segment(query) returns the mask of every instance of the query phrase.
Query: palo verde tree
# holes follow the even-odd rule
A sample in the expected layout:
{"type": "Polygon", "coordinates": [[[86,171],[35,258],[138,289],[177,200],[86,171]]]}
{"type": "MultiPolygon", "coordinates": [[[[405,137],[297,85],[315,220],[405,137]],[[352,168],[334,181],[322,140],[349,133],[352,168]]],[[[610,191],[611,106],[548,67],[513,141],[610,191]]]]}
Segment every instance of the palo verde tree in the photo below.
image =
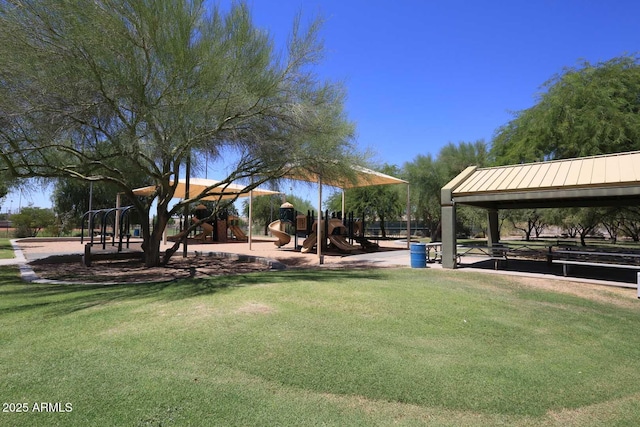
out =
{"type": "Polygon", "coordinates": [[[160,258],[161,235],[172,215],[200,199],[207,190],[170,205],[180,177],[184,177],[190,164],[197,168],[199,158],[218,158],[225,153],[227,175],[219,185],[247,181],[246,192],[268,180],[285,175],[293,165],[326,176],[344,173],[353,160],[351,143],[354,130],[343,110],[344,92],[339,84],[320,81],[311,68],[322,58],[323,48],[317,37],[322,22],[317,19],[304,28],[296,18],[286,48],[277,50],[267,31],[254,27],[248,5],[235,2],[226,13],[202,0],[99,0],[88,2],[49,0],[25,0],[17,2],[0,1],[0,172],[21,178],[65,178],[114,184],[135,206],[142,218],[143,249],[148,267],[164,263],[177,249],[177,245],[160,258]],[[133,192],[141,172],[156,190],[152,197],[138,199],[133,192]],[[153,216],[150,209],[155,200],[156,212],[153,216]]]}
{"type": "Polygon", "coordinates": [[[494,139],[491,152],[496,164],[509,164],[614,153],[640,149],[640,62],[637,56],[622,56],[605,62],[594,64],[586,62],[576,67],[568,68],[545,83],[535,106],[517,113],[514,119],[498,130],[494,139]]]}
{"type": "MultiPolygon", "coordinates": [[[[472,142],[461,142],[457,144],[449,143],[442,148],[435,159],[430,155],[419,155],[411,162],[405,163],[403,167],[404,172],[403,176],[411,183],[411,197],[413,214],[419,219],[423,219],[429,225],[432,240],[440,241],[441,205],[440,207],[441,188],[468,166],[475,166],[482,167],[487,166],[488,152],[487,144],[482,140],[472,142]]],[[[465,212],[460,211],[459,218],[464,223],[465,212]]],[[[474,216],[474,212],[468,211],[466,216],[474,216]]]]}

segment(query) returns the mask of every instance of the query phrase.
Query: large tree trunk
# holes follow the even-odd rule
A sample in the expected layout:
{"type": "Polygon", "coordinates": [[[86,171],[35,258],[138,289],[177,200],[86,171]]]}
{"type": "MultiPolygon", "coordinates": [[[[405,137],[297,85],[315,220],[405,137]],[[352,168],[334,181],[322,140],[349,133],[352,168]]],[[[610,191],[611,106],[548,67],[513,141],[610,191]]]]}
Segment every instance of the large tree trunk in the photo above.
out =
{"type": "Polygon", "coordinates": [[[585,239],[587,234],[586,229],[584,232],[580,232],[580,238],[581,246],[586,246],[586,241],[585,239]]]}
{"type": "Polygon", "coordinates": [[[386,233],[385,222],[384,216],[380,216],[380,225],[381,235],[384,239],[385,238],[387,237],[386,233]]]}
{"type": "Polygon", "coordinates": [[[432,227],[430,231],[431,231],[431,241],[434,242],[441,242],[442,238],[442,225],[441,221],[438,221],[435,227],[432,227]]]}
{"type": "Polygon", "coordinates": [[[150,228],[148,219],[150,215],[146,214],[146,221],[140,226],[142,227],[143,241],[142,247],[144,254],[145,267],[155,267],[166,264],[168,259],[165,255],[165,259],[161,261],[161,251],[160,247],[162,242],[163,234],[170,216],[168,211],[159,207],[157,211],[155,223],[152,231],[150,228]]]}

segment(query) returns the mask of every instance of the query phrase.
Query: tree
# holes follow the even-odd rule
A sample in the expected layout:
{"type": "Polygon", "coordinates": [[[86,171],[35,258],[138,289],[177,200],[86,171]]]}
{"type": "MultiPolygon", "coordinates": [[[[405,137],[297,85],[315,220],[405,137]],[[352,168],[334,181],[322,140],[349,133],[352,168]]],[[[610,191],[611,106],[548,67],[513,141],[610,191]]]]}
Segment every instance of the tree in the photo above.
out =
{"type": "MultiPolygon", "coordinates": [[[[285,52],[278,52],[267,32],[254,26],[247,5],[235,2],[226,14],[215,7],[207,11],[204,0],[100,0],[84,2],[49,0],[26,0],[13,4],[0,2],[0,145],[0,172],[19,178],[41,177],[110,183],[132,201],[140,216],[146,266],[161,265],[160,244],[163,232],[171,216],[202,197],[207,190],[170,205],[179,179],[199,167],[198,160],[204,156],[234,158],[226,169],[231,171],[219,186],[252,177],[252,184],[245,186],[246,192],[266,181],[283,176],[295,165],[327,177],[348,173],[355,154],[351,144],[354,130],[343,111],[344,90],[333,82],[320,82],[311,69],[321,58],[323,49],[317,38],[322,21],[314,20],[305,31],[296,19],[285,52]],[[132,194],[141,173],[157,190],[151,198],[137,198],[132,194]],[[155,200],[156,214],[149,212],[155,200]]],[[[164,262],[177,250],[179,243],[165,253],[164,262]]]]}
{"type": "Polygon", "coordinates": [[[627,207],[620,211],[619,210],[620,217],[621,215],[620,229],[624,235],[630,238],[635,242],[640,242],[640,208],[634,206],[632,207],[627,207]]]}
{"type": "Polygon", "coordinates": [[[41,229],[53,226],[55,223],[56,218],[52,210],[32,207],[26,207],[21,209],[20,213],[11,216],[11,220],[15,229],[16,237],[37,237],[37,236],[41,229]]]}
{"type": "Polygon", "coordinates": [[[521,231],[525,233],[525,240],[530,241],[532,233],[535,233],[535,237],[538,238],[543,230],[548,224],[543,211],[536,209],[515,209],[513,210],[508,210],[506,216],[512,224],[513,228],[521,231]]]}
{"type": "Polygon", "coordinates": [[[98,182],[92,184],[78,180],[72,179],[60,179],[55,184],[52,196],[54,210],[58,216],[69,218],[73,226],[80,226],[79,221],[83,214],[89,210],[89,200],[91,197],[91,208],[95,210],[98,209],[113,208],[115,205],[117,190],[116,186],[98,182]]]}
{"type": "Polygon", "coordinates": [[[411,162],[405,163],[403,167],[403,177],[410,182],[411,213],[413,217],[424,222],[431,232],[430,238],[435,241],[440,239],[438,232],[441,214],[440,213],[440,193],[441,189],[447,182],[442,170],[438,165],[438,162],[430,155],[419,155],[411,162]]]}
{"type": "Polygon", "coordinates": [[[418,155],[412,162],[404,163],[404,176],[411,184],[411,196],[413,213],[418,219],[422,219],[429,225],[432,240],[440,241],[440,232],[441,212],[440,201],[442,187],[466,168],[470,166],[482,167],[487,165],[488,159],[488,146],[482,139],[472,143],[468,142],[461,142],[457,144],[449,143],[440,150],[435,160],[429,155],[418,155]]]}
{"type": "Polygon", "coordinates": [[[586,236],[593,232],[597,228],[600,223],[602,218],[606,213],[606,209],[600,208],[568,208],[564,214],[564,225],[571,237],[580,236],[580,241],[582,246],[586,246],[586,236]]]}
{"type": "Polygon", "coordinates": [[[7,173],[0,170],[0,200],[2,200],[11,190],[17,184],[14,178],[7,173]]]}
{"type": "Polygon", "coordinates": [[[542,86],[543,92],[533,107],[516,113],[515,118],[497,131],[492,147],[491,154],[497,164],[510,164],[622,152],[640,149],[640,62],[637,56],[621,56],[595,65],[585,62],[576,67],[567,68],[560,74],[554,76],[542,86]]]}

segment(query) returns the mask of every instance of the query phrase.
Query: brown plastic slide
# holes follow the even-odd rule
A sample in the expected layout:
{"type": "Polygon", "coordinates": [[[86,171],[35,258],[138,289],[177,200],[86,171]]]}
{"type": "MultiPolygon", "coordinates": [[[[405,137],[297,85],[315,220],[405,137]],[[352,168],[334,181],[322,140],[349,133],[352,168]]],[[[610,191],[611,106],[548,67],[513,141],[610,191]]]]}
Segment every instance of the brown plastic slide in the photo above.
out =
{"type": "Polygon", "coordinates": [[[194,239],[202,240],[205,241],[207,237],[211,237],[214,229],[213,230],[213,225],[209,223],[204,222],[200,225],[202,229],[202,233],[199,234],[194,237],[194,239]]]}
{"type": "Polygon", "coordinates": [[[329,239],[332,245],[336,246],[340,251],[347,252],[351,252],[359,249],[358,247],[353,245],[349,244],[345,237],[341,235],[329,235],[329,239]]]}
{"type": "Polygon", "coordinates": [[[273,243],[278,247],[284,246],[289,243],[292,237],[287,233],[281,230],[281,220],[276,220],[269,224],[268,228],[272,235],[278,239],[273,243]]]}
{"type": "Polygon", "coordinates": [[[316,232],[312,232],[303,242],[301,249],[302,254],[303,253],[307,253],[309,252],[316,246],[317,242],[317,236],[316,232]]]}
{"type": "Polygon", "coordinates": [[[243,240],[248,240],[246,235],[244,233],[240,228],[239,226],[235,225],[229,225],[229,228],[234,236],[235,236],[236,240],[240,240],[245,241],[243,240]]]}

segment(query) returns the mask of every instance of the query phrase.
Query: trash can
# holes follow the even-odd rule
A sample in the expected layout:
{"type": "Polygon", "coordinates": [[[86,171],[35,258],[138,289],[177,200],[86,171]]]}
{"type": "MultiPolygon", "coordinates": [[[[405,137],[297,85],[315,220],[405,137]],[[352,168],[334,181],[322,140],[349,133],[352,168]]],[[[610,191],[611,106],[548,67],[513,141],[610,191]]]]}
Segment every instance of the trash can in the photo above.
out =
{"type": "Polygon", "coordinates": [[[134,237],[139,237],[140,235],[140,229],[136,227],[137,228],[134,228],[133,232],[134,237]]]}
{"type": "Polygon", "coordinates": [[[426,268],[426,244],[422,243],[412,243],[410,246],[411,268],[426,268]]]}

